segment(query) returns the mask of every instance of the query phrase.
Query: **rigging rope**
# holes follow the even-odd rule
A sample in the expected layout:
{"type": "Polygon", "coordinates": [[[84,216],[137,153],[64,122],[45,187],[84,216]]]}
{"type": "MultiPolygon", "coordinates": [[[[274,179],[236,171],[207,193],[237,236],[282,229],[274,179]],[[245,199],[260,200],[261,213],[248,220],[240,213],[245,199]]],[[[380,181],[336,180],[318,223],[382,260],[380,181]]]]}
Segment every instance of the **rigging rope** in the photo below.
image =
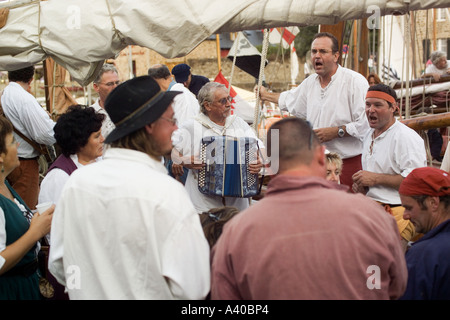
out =
{"type": "Polygon", "coordinates": [[[239,42],[240,32],[238,32],[235,41],[236,45],[235,47],[233,61],[232,65],[230,78],[229,83],[228,91],[228,95],[230,95],[230,93],[232,82],[234,72],[236,61],[238,48],[239,46],[239,42]]]}
{"type": "Polygon", "coordinates": [[[260,98],[260,88],[262,85],[262,80],[263,82],[265,64],[267,53],[268,45],[269,31],[268,29],[264,29],[264,36],[261,57],[261,61],[259,74],[258,81],[256,96],[255,109],[254,116],[253,129],[254,129],[257,136],[259,139],[259,132],[258,128],[260,109],[259,110],[260,98]]]}

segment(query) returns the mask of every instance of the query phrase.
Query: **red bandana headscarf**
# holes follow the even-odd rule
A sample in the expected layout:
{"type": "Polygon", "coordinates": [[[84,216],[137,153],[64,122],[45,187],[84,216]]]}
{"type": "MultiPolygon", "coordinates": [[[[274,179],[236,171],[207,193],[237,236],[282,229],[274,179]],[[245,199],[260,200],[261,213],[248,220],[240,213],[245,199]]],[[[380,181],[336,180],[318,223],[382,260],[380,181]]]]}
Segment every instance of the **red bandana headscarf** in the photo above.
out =
{"type": "Polygon", "coordinates": [[[399,193],[402,195],[409,196],[421,195],[438,196],[450,195],[450,174],[447,172],[436,168],[430,167],[424,167],[422,168],[418,168],[413,170],[402,182],[399,189],[399,193]]]}

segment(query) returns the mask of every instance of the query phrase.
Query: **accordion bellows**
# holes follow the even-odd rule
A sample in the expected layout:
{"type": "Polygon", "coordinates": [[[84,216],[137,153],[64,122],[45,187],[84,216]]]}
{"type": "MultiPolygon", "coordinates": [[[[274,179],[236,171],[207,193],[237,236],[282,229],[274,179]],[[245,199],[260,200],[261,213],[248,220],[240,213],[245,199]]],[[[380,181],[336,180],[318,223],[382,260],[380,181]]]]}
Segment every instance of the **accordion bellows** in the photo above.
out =
{"type": "Polygon", "coordinates": [[[251,174],[249,171],[249,164],[257,160],[258,149],[257,140],[251,137],[210,136],[202,139],[201,144],[200,159],[207,165],[198,171],[198,188],[200,192],[207,195],[211,195],[231,197],[251,197],[258,194],[258,174],[251,174]]]}

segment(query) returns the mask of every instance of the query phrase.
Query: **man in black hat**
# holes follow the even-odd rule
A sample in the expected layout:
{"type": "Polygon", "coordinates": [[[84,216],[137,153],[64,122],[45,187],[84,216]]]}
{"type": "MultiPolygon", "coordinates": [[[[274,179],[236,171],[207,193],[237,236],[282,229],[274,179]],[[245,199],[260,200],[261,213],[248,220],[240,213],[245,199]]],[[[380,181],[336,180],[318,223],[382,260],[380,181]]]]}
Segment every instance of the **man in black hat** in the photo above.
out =
{"type": "Polygon", "coordinates": [[[209,78],[199,75],[193,75],[190,70],[192,70],[190,66],[186,64],[179,64],[174,66],[172,70],[172,74],[173,74],[177,83],[183,83],[185,87],[189,89],[197,97],[199,91],[203,86],[205,84],[209,82],[209,78]]]}
{"type": "Polygon", "coordinates": [[[67,289],[71,299],[205,299],[210,287],[209,246],[202,230],[199,218],[182,184],[169,176],[161,160],[172,148],[171,135],[177,128],[172,103],[178,91],[162,91],[156,81],[150,75],[132,79],[121,84],[109,94],[104,106],[116,128],[109,134],[106,140],[111,146],[105,153],[103,160],[79,169],[73,174],[65,186],[56,210],[58,216],[51,232],[52,247],[49,262],[50,271],[67,289]]]}

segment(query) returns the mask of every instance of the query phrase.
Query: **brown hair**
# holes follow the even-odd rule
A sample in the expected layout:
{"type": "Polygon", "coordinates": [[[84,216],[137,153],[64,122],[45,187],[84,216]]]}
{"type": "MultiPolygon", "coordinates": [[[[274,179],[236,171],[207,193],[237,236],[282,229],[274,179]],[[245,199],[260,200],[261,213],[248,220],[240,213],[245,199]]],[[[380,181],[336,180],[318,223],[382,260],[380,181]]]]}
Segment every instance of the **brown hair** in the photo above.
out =
{"type": "Polygon", "coordinates": [[[381,83],[381,80],[377,74],[372,72],[373,73],[369,73],[369,75],[367,77],[368,82],[371,80],[369,79],[373,77],[375,81],[375,84],[377,84],[381,83]]]}
{"type": "Polygon", "coordinates": [[[147,133],[145,127],[142,128],[123,137],[115,141],[111,142],[111,147],[129,149],[138,151],[143,152],[155,158],[157,158],[161,156],[157,150],[156,143],[154,139],[151,135],[147,133]]]}
{"type": "Polygon", "coordinates": [[[200,218],[205,236],[211,248],[215,245],[221,234],[224,226],[226,222],[227,222],[237,214],[240,213],[236,207],[227,206],[222,207],[214,208],[206,212],[202,212],[200,215],[200,218]]]}
{"type": "Polygon", "coordinates": [[[7,150],[5,141],[7,135],[12,133],[13,131],[13,127],[10,121],[6,118],[4,116],[0,116],[0,153],[5,153],[6,155],[7,150]]]}
{"type": "Polygon", "coordinates": [[[315,34],[312,41],[313,41],[318,38],[322,38],[325,37],[329,38],[332,42],[332,48],[331,48],[333,53],[338,52],[339,52],[339,44],[337,38],[332,34],[328,32],[322,32],[315,34]]]}

